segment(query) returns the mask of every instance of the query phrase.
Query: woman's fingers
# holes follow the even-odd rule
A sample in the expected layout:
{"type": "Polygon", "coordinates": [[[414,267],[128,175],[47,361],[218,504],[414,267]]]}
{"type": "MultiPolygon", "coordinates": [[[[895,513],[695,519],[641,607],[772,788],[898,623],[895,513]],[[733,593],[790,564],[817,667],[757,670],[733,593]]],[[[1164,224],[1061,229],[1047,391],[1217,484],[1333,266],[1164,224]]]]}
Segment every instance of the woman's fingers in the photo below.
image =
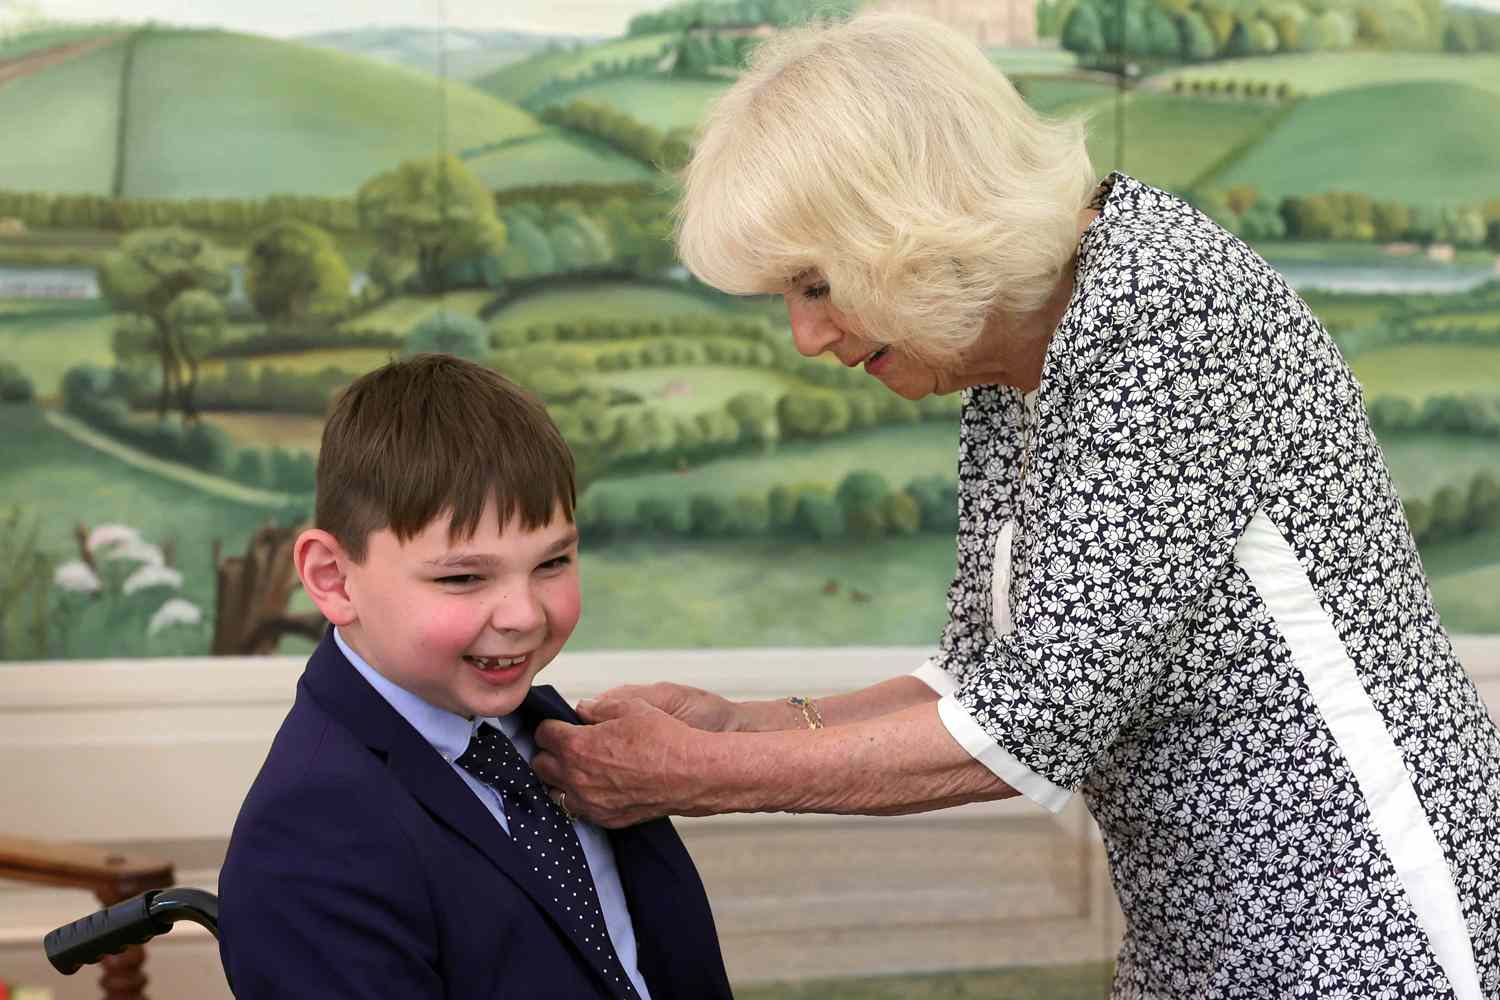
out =
{"type": "Polygon", "coordinates": [[[692,732],[642,699],[616,699],[605,704],[600,702],[601,719],[595,725],[577,726],[553,720],[541,722],[536,729],[535,740],[538,750],[531,764],[543,783],[565,795],[568,811],[603,827],[618,828],[669,814],[675,791],[680,790],[680,776],[669,774],[662,765],[665,760],[679,759],[684,734],[692,732]]]}
{"type": "Polygon", "coordinates": [[[619,701],[641,700],[694,728],[710,731],[724,731],[733,728],[735,704],[711,692],[679,684],[663,682],[646,685],[625,685],[612,689],[595,699],[588,699],[579,703],[578,710],[581,717],[590,722],[600,721],[599,711],[601,706],[619,701]]]}
{"type": "MultiPolygon", "coordinates": [[[[576,707],[579,715],[587,722],[596,722],[602,719],[595,714],[601,706],[621,701],[640,700],[652,704],[656,704],[652,689],[662,685],[624,685],[609,690],[595,698],[581,700],[576,707]]],[[[665,711],[671,711],[666,705],[657,705],[665,711]]]]}

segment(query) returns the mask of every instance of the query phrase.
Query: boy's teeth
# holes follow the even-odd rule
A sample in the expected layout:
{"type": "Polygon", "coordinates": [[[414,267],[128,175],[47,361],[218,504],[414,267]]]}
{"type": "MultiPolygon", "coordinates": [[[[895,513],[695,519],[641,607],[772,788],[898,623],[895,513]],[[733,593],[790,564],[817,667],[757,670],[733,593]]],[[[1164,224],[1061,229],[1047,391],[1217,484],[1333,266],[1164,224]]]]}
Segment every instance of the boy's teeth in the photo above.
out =
{"type": "Polygon", "coordinates": [[[465,659],[485,669],[493,669],[504,666],[513,666],[520,663],[525,659],[525,655],[514,657],[482,657],[469,655],[465,659]]]}

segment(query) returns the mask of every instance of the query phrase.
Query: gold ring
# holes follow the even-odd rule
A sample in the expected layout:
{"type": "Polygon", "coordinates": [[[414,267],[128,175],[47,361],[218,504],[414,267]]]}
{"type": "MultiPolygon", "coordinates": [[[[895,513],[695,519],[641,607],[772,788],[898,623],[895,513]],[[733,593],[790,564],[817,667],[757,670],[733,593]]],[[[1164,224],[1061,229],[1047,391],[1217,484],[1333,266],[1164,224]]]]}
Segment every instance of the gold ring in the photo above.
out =
{"type": "Polygon", "coordinates": [[[555,804],[570,821],[577,819],[565,806],[566,790],[559,790],[555,804]]]}

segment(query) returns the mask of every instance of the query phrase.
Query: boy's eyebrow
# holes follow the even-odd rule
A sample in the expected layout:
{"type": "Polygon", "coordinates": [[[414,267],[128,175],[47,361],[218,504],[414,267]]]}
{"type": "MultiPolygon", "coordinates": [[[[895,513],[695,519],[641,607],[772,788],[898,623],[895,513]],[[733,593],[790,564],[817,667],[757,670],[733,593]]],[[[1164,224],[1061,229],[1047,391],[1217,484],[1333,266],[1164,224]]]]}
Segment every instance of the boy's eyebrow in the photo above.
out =
{"type": "MultiPolygon", "coordinates": [[[[497,565],[501,561],[494,556],[480,553],[453,552],[424,561],[423,565],[441,568],[489,568],[497,565]]],[[[558,538],[543,554],[549,558],[570,548],[579,542],[579,534],[575,529],[558,538]]]]}
{"type": "Polygon", "coordinates": [[[569,530],[566,534],[562,536],[547,550],[548,554],[553,554],[562,552],[574,546],[579,542],[580,536],[577,530],[569,530]]]}
{"type": "Polygon", "coordinates": [[[442,568],[463,567],[467,568],[476,567],[490,567],[498,564],[499,560],[492,556],[475,553],[466,553],[458,552],[448,554],[424,561],[423,565],[442,568]]]}

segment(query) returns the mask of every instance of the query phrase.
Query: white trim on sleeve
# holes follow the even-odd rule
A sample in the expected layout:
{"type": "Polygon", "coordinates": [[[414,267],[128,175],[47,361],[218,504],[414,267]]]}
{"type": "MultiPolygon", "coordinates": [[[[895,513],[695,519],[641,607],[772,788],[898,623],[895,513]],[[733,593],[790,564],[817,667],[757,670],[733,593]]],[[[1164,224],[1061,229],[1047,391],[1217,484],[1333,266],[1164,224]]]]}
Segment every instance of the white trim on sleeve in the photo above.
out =
{"type": "Polygon", "coordinates": [[[939,717],[951,735],[965,750],[1013,788],[1041,806],[1055,813],[1061,811],[1071,797],[1072,793],[1029,768],[991,738],[968,711],[962,707],[952,693],[943,695],[938,704],[939,717]]]}
{"type": "Polygon", "coordinates": [[[957,691],[958,685],[953,676],[944,669],[936,665],[932,659],[928,659],[911,672],[911,676],[915,677],[924,683],[940,696],[951,695],[957,691]]]}
{"type": "Polygon", "coordinates": [[[1372,824],[1404,886],[1414,912],[1458,1000],[1483,1000],[1473,955],[1473,947],[1448,864],[1395,743],[1380,714],[1365,691],[1354,664],[1294,552],[1275,524],[1264,513],[1256,512],[1236,546],[1235,557],[1256,588],[1279,629],[1323,719],[1349,765],[1368,808],[1372,824]]]}

